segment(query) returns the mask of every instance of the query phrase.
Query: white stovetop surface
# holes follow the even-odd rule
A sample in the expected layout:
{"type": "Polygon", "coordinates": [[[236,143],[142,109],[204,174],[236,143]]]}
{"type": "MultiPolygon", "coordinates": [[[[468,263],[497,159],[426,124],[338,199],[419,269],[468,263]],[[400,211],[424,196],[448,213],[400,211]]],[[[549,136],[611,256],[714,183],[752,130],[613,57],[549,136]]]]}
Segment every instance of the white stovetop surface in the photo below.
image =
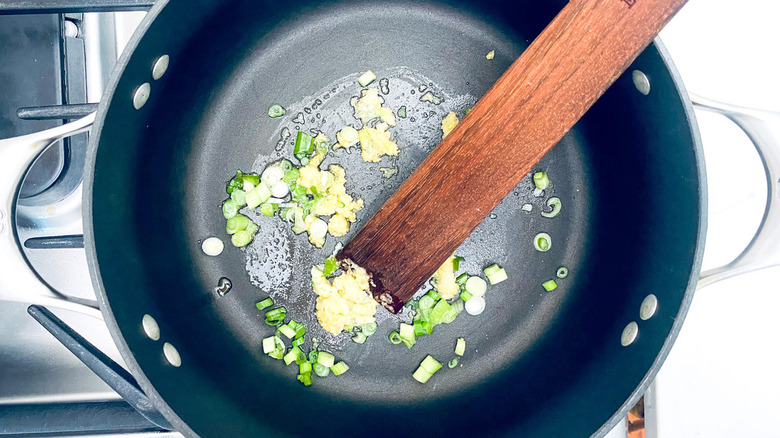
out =
{"type": "MultiPolygon", "coordinates": [[[[698,291],[678,339],[656,379],[655,418],[648,418],[647,437],[669,438],[684,437],[780,437],[780,428],[776,422],[780,406],[780,328],[775,322],[780,304],[780,268],[771,268],[721,282],[698,291]]],[[[739,105],[780,111],[780,0],[691,0],[661,34],[688,90],[706,97],[739,105]]],[[[752,236],[761,219],[766,198],[766,181],[758,156],[745,135],[725,118],[708,113],[697,112],[705,153],[709,195],[709,225],[704,261],[705,269],[728,262],[741,251],[752,236]]]]}

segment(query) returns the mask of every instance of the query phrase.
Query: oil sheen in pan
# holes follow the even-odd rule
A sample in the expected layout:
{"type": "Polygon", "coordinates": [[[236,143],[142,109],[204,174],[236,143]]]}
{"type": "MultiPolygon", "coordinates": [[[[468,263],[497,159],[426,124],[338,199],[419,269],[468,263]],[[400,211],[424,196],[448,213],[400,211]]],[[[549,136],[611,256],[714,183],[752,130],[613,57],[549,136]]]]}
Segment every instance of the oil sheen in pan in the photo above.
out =
{"type": "MultiPolygon", "coordinates": [[[[330,151],[321,168],[335,162],[346,169],[347,193],[364,200],[365,206],[357,215],[358,221],[352,224],[347,236],[335,238],[329,234],[321,250],[309,244],[306,233],[296,234],[277,216],[269,218],[256,211],[247,212],[261,227],[246,252],[246,269],[253,284],[273,298],[275,303],[286,306],[290,317],[306,325],[309,336],[318,339],[325,348],[341,350],[351,337],[347,332],[334,337],[320,327],[314,314],[316,297],[311,287],[310,269],[332,254],[337,244],[346,244],[365,222],[370,218],[441,140],[441,120],[449,111],[454,111],[460,120],[465,114],[465,110],[473,106],[478,97],[470,95],[457,95],[410,68],[398,67],[375,72],[379,78],[368,88],[379,88],[386,105],[396,113],[401,106],[406,107],[406,118],[396,117],[397,126],[389,128],[400,150],[398,157],[384,157],[380,163],[366,163],[361,159],[359,147],[330,151]],[[429,92],[439,104],[420,99],[429,92]],[[396,173],[388,178],[383,176],[383,171],[396,173]]],[[[257,156],[251,171],[260,173],[270,161],[291,157],[297,132],[301,130],[313,135],[322,131],[333,144],[337,131],[347,125],[360,129],[361,124],[349,102],[361,93],[357,73],[332,82],[315,95],[286,106],[286,114],[279,119],[279,126],[270,141],[278,144],[275,154],[257,156]]],[[[455,253],[465,258],[458,271],[479,274],[485,265],[491,263],[504,264],[507,255],[508,225],[522,220],[528,214],[520,209],[523,204],[529,202],[541,205],[541,199],[532,195],[533,185],[527,177],[495,210],[459,248],[455,253]]],[[[393,315],[378,306],[376,317],[378,324],[397,324],[399,320],[409,320],[405,315],[393,315]]],[[[431,287],[425,285],[421,291],[431,287]]]]}

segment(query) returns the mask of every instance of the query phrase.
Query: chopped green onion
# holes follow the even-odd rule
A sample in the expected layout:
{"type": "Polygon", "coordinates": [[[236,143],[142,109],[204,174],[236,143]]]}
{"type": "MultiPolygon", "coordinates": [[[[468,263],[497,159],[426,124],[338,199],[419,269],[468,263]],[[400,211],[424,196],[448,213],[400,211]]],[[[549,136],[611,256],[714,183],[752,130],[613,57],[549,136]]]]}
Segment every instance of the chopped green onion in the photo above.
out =
{"type": "Polygon", "coordinates": [[[243,173],[238,170],[236,176],[229,181],[226,186],[226,192],[231,195],[234,190],[243,188],[243,173]]]}
{"type": "Polygon", "coordinates": [[[431,334],[433,331],[434,324],[430,321],[423,321],[421,324],[422,329],[425,335],[426,334],[431,334]]]}
{"type": "Polygon", "coordinates": [[[377,323],[375,322],[372,322],[361,325],[361,329],[362,333],[364,333],[368,336],[370,336],[375,333],[378,327],[377,323]]]}
{"type": "Polygon", "coordinates": [[[272,194],[270,189],[267,184],[263,183],[258,184],[255,188],[250,191],[246,193],[245,197],[248,209],[253,209],[264,203],[270,199],[272,194]]]}
{"type": "Polygon", "coordinates": [[[317,363],[317,358],[318,360],[319,352],[315,349],[313,349],[309,352],[308,357],[308,361],[312,363],[317,363]]]}
{"type": "Polygon", "coordinates": [[[283,359],[286,365],[289,365],[297,360],[298,360],[299,356],[303,355],[302,351],[297,346],[292,348],[291,348],[288,353],[284,355],[283,359]]]}
{"type": "Polygon", "coordinates": [[[269,117],[273,118],[277,118],[282,116],[285,114],[285,110],[281,105],[277,104],[274,104],[269,107],[268,112],[269,117]]]}
{"type": "Polygon", "coordinates": [[[241,230],[236,232],[236,233],[232,235],[231,240],[232,244],[236,247],[242,247],[246,246],[250,243],[253,238],[253,234],[250,233],[245,230],[241,230]]]}
{"type": "Polygon", "coordinates": [[[434,307],[431,312],[430,319],[431,322],[434,326],[443,323],[445,319],[445,316],[451,312],[451,305],[447,301],[442,299],[438,301],[434,307]]]}
{"type": "Polygon", "coordinates": [[[302,131],[299,131],[296,138],[294,150],[294,156],[302,162],[304,158],[307,158],[313,153],[314,149],[313,137],[310,135],[302,131]]]}
{"type": "Polygon", "coordinates": [[[363,344],[366,340],[368,336],[364,333],[362,331],[360,332],[356,332],[352,337],[352,341],[359,344],[363,344]]]}
{"type": "Polygon", "coordinates": [[[558,277],[560,279],[566,278],[567,277],[569,272],[567,267],[562,266],[558,268],[556,272],[556,277],[558,277]]]}
{"type": "Polygon", "coordinates": [[[463,257],[457,256],[453,258],[453,269],[454,271],[458,271],[460,262],[465,260],[463,257]]]}
{"type": "Polygon", "coordinates": [[[465,302],[466,302],[474,296],[469,292],[467,291],[464,291],[460,293],[460,297],[464,303],[465,302]]]}
{"type": "Polygon", "coordinates": [[[222,204],[222,209],[225,219],[229,219],[233,217],[237,214],[239,207],[237,203],[232,199],[228,199],[222,204]]]}
{"type": "Polygon", "coordinates": [[[407,114],[407,111],[406,106],[402,106],[398,109],[397,114],[399,118],[406,118],[407,114]]]}
{"type": "Polygon", "coordinates": [[[299,372],[300,374],[311,373],[313,367],[312,363],[307,361],[304,361],[297,365],[299,365],[299,372]]]}
{"type": "Polygon", "coordinates": [[[248,183],[253,185],[256,186],[259,184],[260,180],[260,175],[252,174],[242,174],[242,179],[244,183],[248,183]]]}
{"type": "Polygon", "coordinates": [[[273,300],[269,297],[257,303],[256,304],[257,309],[262,311],[272,306],[273,304],[273,300]]]}
{"type": "Polygon", "coordinates": [[[294,330],[287,324],[283,324],[285,325],[281,325],[278,329],[280,333],[287,337],[289,339],[290,339],[294,338],[295,334],[295,330],[294,330]]]}
{"type": "Polygon", "coordinates": [[[487,288],[487,283],[481,278],[477,276],[471,276],[466,282],[464,286],[467,292],[470,292],[473,296],[477,296],[481,297],[485,295],[487,288]]]}
{"type": "Polygon", "coordinates": [[[263,203],[261,206],[261,213],[266,216],[270,217],[274,215],[279,209],[279,205],[276,203],[263,203]]]}
{"type": "Polygon", "coordinates": [[[536,190],[545,190],[549,186],[550,182],[548,175],[544,172],[537,172],[533,174],[533,180],[536,190]]]}
{"type": "Polygon", "coordinates": [[[306,331],[306,330],[305,326],[301,325],[295,329],[295,333],[294,338],[296,339],[300,339],[305,335],[306,331]]]}
{"type": "Polygon", "coordinates": [[[299,374],[296,378],[305,386],[310,386],[312,383],[311,372],[307,372],[309,373],[299,374]]]}
{"type": "Polygon", "coordinates": [[[469,277],[470,277],[469,274],[465,273],[461,274],[456,278],[456,283],[461,286],[464,286],[469,277]]]}
{"type": "Polygon", "coordinates": [[[538,251],[545,252],[549,250],[551,246],[551,238],[549,234],[542,232],[534,236],[533,241],[534,248],[538,251]]]}
{"type": "Polygon", "coordinates": [[[237,232],[242,230],[246,230],[251,220],[248,217],[241,214],[237,214],[227,220],[226,225],[226,232],[231,235],[237,232]]]}
{"type": "Polygon", "coordinates": [[[455,353],[455,354],[459,356],[463,356],[465,352],[466,343],[464,338],[458,338],[456,342],[455,353]]]}
{"type": "Polygon", "coordinates": [[[439,300],[441,297],[439,293],[434,289],[432,289],[425,295],[430,297],[434,300],[439,300]]]}
{"type": "Polygon", "coordinates": [[[313,367],[314,372],[317,376],[322,377],[327,377],[330,373],[330,368],[322,365],[318,363],[315,363],[313,367]]]}
{"type": "Polygon", "coordinates": [[[422,336],[426,334],[421,322],[419,321],[414,321],[413,325],[414,329],[414,333],[416,337],[422,336]]]}
{"type": "Polygon", "coordinates": [[[292,342],[292,346],[297,347],[299,347],[304,344],[305,340],[303,337],[297,337],[299,338],[295,338],[292,342]]]}
{"type": "Polygon", "coordinates": [[[390,342],[395,345],[399,344],[403,341],[402,340],[398,332],[394,331],[390,333],[389,337],[388,337],[390,342]]]}
{"type": "Polygon", "coordinates": [[[255,223],[250,221],[245,230],[248,233],[252,236],[254,236],[259,229],[259,228],[255,223]]]}
{"type": "Polygon", "coordinates": [[[471,112],[472,108],[466,108],[465,111],[465,115],[467,115],[471,112]]]}
{"type": "Polygon", "coordinates": [[[282,179],[283,181],[293,188],[292,186],[297,180],[300,174],[299,168],[293,167],[292,168],[285,172],[285,173],[282,179]]]}
{"type": "Polygon", "coordinates": [[[551,208],[551,212],[546,212],[542,211],[541,214],[544,217],[549,218],[553,218],[559,215],[561,209],[562,203],[558,197],[551,197],[546,201],[547,206],[551,208]]]}
{"type": "Polygon", "coordinates": [[[459,359],[456,357],[449,361],[448,366],[449,368],[453,368],[457,366],[459,362],[459,359]]]}
{"type": "Polygon", "coordinates": [[[508,278],[505,270],[498,265],[494,264],[489,266],[483,270],[489,281],[492,286],[503,281],[508,278]]]}
{"type": "Polygon", "coordinates": [[[435,303],[435,301],[431,296],[427,295],[426,295],[420,298],[419,305],[421,309],[429,309],[433,307],[435,303]]]}
{"type": "Polygon", "coordinates": [[[325,259],[323,273],[325,277],[329,276],[339,268],[339,264],[335,256],[330,256],[325,259]]]}
{"type": "Polygon", "coordinates": [[[334,355],[328,352],[322,351],[321,350],[318,354],[317,360],[316,362],[324,366],[329,367],[330,367],[334,365],[335,359],[334,355]]]}
{"type": "Polygon", "coordinates": [[[341,361],[330,367],[330,369],[333,373],[334,375],[338,376],[342,374],[347,371],[349,367],[345,362],[341,361]]]}
{"type": "Polygon", "coordinates": [[[531,212],[533,209],[533,205],[529,203],[526,203],[522,205],[521,209],[526,212],[531,212]]]}
{"type": "Polygon", "coordinates": [[[413,340],[415,339],[414,330],[413,326],[405,323],[401,323],[399,329],[399,334],[402,340],[413,340]]]}
{"type": "Polygon", "coordinates": [[[264,338],[262,342],[263,352],[268,355],[276,359],[282,359],[284,355],[285,346],[282,340],[277,336],[272,336],[270,337],[264,338]]]}
{"type": "Polygon", "coordinates": [[[364,87],[368,85],[373,82],[376,78],[377,77],[375,73],[370,70],[369,70],[364,73],[358,78],[358,83],[362,86],[364,87]]]}
{"type": "Polygon", "coordinates": [[[557,284],[553,279],[543,282],[542,284],[543,288],[548,292],[549,292],[557,288],[557,284]]]}
{"type": "Polygon", "coordinates": [[[236,202],[236,203],[239,208],[245,205],[246,205],[245,194],[246,194],[244,190],[238,189],[234,190],[231,194],[231,199],[236,202]]]}
{"type": "Polygon", "coordinates": [[[414,372],[413,377],[414,379],[423,384],[427,382],[434,373],[440,369],[442,365],[436,360],[432,356],[428,355],[421,363],[417,370],[414,372]]]}

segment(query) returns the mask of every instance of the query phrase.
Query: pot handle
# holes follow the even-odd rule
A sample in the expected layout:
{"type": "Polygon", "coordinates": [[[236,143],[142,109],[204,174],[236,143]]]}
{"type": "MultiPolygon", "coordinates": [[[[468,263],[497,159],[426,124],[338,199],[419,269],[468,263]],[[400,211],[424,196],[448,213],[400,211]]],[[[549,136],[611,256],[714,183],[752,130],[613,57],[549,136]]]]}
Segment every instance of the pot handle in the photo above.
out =
{"type": "Polygon", "coordinates": [[[23,252],[15,228],[15,217],[16,199],[22,179],[32,162],[50,145],[56,141],[83,131],[89,128],[95,120],[95,112],[78,120],[40,132],[8,139],[0,140],[0,300],[4,300],[55,307],[83,313],[98,318],[103,318],[96,302],[63,295],[54,290],[32,269],[23,252]]]}
{"type": "Polygon", "coordinates": [[[780,265],[780,200],[780,137],[780,113],[741,107],[711,100],[691,94],[690,96],[695,108],[718,113],[728,118],[743,130],[753,143],[763,164],[767,180],[767,201],[763,218],[753,238],[744,250],[732,261],[725,265],[702,272],[697,285],[700,288],[737,275],[773,266],[780,265]]]}

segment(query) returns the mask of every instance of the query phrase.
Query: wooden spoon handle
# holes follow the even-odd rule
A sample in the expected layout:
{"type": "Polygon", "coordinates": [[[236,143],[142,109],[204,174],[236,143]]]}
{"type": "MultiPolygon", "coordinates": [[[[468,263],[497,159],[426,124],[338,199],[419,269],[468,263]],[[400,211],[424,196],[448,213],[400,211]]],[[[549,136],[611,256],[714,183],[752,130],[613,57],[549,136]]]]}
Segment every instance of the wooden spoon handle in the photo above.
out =
{"type": "Polygon", "coordinates": [[[479,101],[470,113],[422,163],[339,254],[340,260],[350,259],[370,272],[375,284],[374,297],[393,312],[397,311],[479,224],[581,117],[651,41],[687,0],[572,0],[479,101]]]}

